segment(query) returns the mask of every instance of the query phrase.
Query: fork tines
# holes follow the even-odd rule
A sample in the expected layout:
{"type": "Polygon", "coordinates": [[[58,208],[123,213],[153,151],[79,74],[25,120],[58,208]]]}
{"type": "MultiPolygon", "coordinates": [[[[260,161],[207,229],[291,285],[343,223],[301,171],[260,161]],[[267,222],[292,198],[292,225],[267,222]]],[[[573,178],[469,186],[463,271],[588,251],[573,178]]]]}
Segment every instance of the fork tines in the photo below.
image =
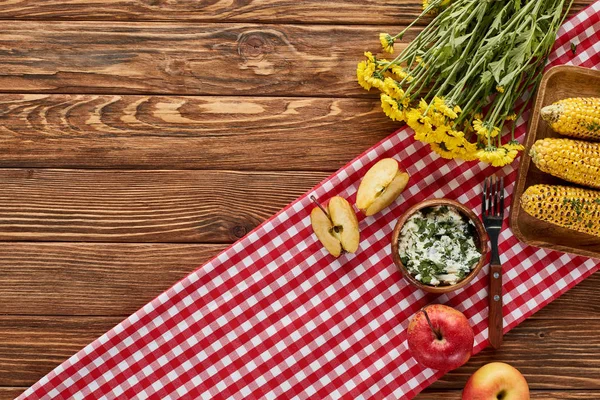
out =
{"type": "Polygon", "coordinates": [[[482,196],[482,215],[485,217],[496,217],[503,218],[504,212],[504,181],[503,177],[498,178],[494,174],[493,176],[486,178],[484,182],[482,196]]]}

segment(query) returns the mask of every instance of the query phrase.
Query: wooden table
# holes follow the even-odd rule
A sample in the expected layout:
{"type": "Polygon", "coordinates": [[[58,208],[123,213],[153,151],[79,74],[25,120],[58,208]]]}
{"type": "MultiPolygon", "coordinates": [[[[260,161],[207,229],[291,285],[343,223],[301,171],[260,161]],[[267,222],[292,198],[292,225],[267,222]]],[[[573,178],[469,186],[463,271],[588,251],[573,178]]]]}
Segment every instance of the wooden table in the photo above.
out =
{"type": "MultiPolygon", "coordinates": [[[[152,0],[19,0],[0,2],[0,155],[0,399],[11,399],[84,346],[364,150],[398,128],[382,114],[378,99],[355,84],[355,67],[364,50],[378,50],[378,32],[396,32],[420,12],[419,0],[248,0],[244,1],[152,0]]],[[[418,399],[457,399],[469,374],[490,360],[508,361],[525,373],[536,399],[600,399],[600,276],[593,276],[510,333],[500,352],[486,351],[436,384],[418,399]]],[[[575,11],[592,1],[578,0],[575,11]]]]}

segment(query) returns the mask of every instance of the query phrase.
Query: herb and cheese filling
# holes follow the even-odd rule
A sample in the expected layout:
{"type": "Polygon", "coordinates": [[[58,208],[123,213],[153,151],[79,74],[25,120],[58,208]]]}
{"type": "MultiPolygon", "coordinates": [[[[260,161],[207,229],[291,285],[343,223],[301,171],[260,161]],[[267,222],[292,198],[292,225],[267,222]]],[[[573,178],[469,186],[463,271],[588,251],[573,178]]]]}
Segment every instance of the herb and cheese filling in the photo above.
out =
{"type": "Polygon", "coordinates": [[[398,250],[402,262],[407,269],[418,281],[435,286],[442,284],[452,285],[465,278],[480,259],[481,255],[476,246],[474,239],[476,232],[474,224],[455,209],[447,206],[437,206],[418,211],[406,221],[400,233],[398,250]]]}

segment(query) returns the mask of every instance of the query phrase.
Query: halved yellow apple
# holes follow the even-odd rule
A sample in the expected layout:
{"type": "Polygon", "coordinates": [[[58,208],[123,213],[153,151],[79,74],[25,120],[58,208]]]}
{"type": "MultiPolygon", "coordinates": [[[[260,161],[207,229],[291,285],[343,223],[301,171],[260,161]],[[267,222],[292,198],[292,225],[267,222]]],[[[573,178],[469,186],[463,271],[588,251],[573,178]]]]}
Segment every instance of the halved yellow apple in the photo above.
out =
{"type": "Polygon", "coordinates": [[[336,196],[331,198],[326,206],[327,214],[319,207],[314,208],[311,213],[311,224],[317,237],[329,253],[335,257],[339,257],[343,250],[353,253],[358,249],[360,238],[358,220],[352,207],[348,201],[341,197],[336,196]]]}
{"type": "Polygon", "coordinates": [[[362,180],[357,193],[356,204],[359,209],[364,212],[366,216],[370,216],[382,210],[391,204],[400,195],[407,185],[409,177],[408,173],[400,169],[398,162],[392,158],[387,158],[379,161],[369,169],[362,180]]]}

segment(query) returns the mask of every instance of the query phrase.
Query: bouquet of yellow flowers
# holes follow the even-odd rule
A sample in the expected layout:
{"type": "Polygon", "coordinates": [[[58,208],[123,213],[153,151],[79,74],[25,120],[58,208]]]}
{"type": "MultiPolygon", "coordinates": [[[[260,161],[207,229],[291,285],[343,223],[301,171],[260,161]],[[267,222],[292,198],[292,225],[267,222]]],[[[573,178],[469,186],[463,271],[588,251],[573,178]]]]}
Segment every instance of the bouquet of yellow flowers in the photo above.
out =
{"type": "Polygon", "coordinates": [[[508,0],[504,1],[484,0],[425,0],[423,14],[396,36],[385,33],[379,35],[384,52],[393,53],[395,44],[413,24],[428,13],[436,16],[393,61],[375,57],[371,52],[365,52],[366,60],[358,63],[357,76],[359,84],[367,90],[380,89],[382,109],[388,117],[396,121],[405,121],[415,132],[415,139],[430,145],[433,151],[447,159],[479,160],[499,167],[511,163],[524,147],[514,137],[515,124],[525,110],[540,81],[544,66],[566,12],[573,0],[508,0]]]}

